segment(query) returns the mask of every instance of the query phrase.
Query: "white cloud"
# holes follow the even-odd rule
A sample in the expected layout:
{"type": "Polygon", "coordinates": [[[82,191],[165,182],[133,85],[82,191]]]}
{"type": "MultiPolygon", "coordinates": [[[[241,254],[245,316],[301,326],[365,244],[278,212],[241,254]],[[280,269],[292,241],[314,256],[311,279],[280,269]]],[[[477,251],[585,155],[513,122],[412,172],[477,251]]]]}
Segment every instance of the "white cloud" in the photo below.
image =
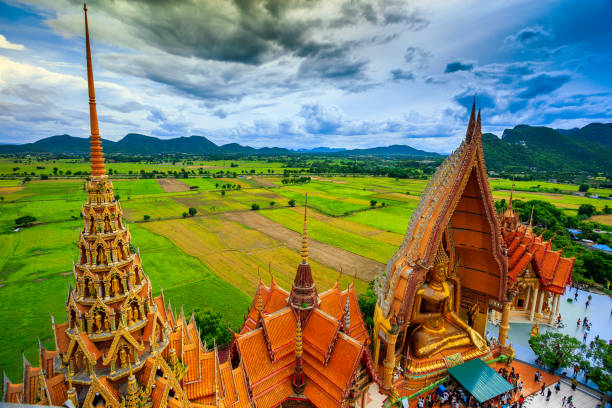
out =
{"type": "Polygon", "coordinates": [[[21,44],[18,44],[12,43],[8,40],[1,33],[0,35],[0,48],[12,50],[25,50],[25,46],[21,44]]]}

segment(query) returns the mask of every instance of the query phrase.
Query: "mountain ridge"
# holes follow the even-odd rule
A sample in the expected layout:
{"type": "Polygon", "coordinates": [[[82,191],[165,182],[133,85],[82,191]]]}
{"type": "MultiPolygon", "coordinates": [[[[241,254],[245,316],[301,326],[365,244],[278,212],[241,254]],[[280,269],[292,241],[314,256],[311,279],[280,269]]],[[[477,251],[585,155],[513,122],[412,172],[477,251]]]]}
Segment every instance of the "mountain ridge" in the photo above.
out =
{"type": "MultiPolygon", "coordinates": [[[[427,157],[443,157],[439,154],[416,149],[405,145],[396,145],[363,149],[354,149],[350,150],[333,148],[319,147],[313,149],[293,150],[276,147],[268,147],[256,148],[233,143],[218,145],[203,136],[194,135],[169,139],[161,139],[136,133],[129,133],[117,142],[103,139],[103,151],[108,154],[141,154],[145,155],[164,154],[221,155],[253,154],[258,155],[276,155],[317,154],[351,156],[356,155],[427,157]]],[[[89,152],[89,139],[66,135],[56,135],[33,142],[19,145],[0,145],[0,154],[48,153],[53,154],[85,154],[89,152]]]]}

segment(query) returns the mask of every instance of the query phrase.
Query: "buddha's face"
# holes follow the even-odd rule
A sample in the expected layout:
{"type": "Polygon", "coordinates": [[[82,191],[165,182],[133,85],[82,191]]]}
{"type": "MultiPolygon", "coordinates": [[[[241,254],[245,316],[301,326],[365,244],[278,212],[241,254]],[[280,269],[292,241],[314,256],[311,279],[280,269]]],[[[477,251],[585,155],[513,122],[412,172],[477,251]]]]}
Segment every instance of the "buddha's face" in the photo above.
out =
{"type": "Polygon", "coordinates": [[[448,269],[448,265],[446,264],[437,264],[439,265],[435,265],[431,273],[430,279],[433,281],[438,283],[443,282],[447,279],[448,269]]]}

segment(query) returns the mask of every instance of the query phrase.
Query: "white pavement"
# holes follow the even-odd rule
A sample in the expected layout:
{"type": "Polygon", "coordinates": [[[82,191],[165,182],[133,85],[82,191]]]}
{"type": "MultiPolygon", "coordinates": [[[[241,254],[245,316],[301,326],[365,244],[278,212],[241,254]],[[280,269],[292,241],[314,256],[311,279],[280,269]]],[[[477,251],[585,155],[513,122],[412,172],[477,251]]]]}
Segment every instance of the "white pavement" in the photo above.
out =
{"type": "MultiPolygon", "coordinates": [[[[542,395],[538,392],[527,398],[523,407],[532,408],[558,408],[562,407],[562,401],[564,396],[566,397],[573,396],[573,406],[577,408],[594,408],[598,406],[598,404],[602,404],[601,400],[589,391],[589,393],[585,392],[580,386],[573,392],[570,385],[561,381],[561,389],[557,394],[554,389],[554,384],[550,386],[544,391],[544,395],[542,395]],[[552,393],[549,401],[546,401],[547,389],[550,389],[552,393]]],[[[568,407],[567,402],[564,407],[568,407]]]]}

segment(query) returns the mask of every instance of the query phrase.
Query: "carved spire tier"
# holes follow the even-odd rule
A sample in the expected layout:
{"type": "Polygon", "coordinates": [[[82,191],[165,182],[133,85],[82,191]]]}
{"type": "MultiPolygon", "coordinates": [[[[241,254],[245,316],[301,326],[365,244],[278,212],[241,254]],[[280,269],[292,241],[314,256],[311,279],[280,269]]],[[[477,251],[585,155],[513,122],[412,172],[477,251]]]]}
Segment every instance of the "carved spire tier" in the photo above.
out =
{"type": "Polygon", "coordinates": [[[308,262],[307,227],[307,196],[306,198],[304,213],[304,227],[302,237],[302,250],[301,252],[302,260],[297,269],[288,302],[303,324],[305,325],[313,309],[318,306],[319,300],[316,288],[312,276],[311,268],[308,262]]]}

